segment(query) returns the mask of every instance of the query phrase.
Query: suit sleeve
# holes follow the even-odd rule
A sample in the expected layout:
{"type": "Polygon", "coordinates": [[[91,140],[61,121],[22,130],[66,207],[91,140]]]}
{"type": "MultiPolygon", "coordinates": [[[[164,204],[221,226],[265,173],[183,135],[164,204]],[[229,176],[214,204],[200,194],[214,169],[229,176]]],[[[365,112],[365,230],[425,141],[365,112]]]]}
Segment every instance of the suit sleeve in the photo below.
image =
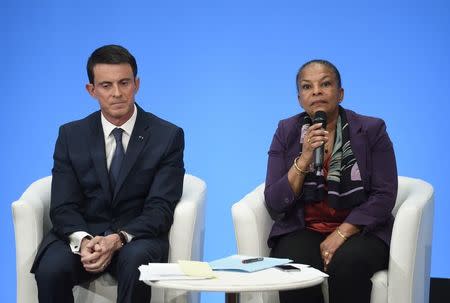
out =
{"type": "Polygon", "coordinates": [[[167,148],[163,156],[156,172],[148,194],[145,200],[143,209],[141,215],[127,223],[123,228],[124,231],[130,234],[135,238],[142,238],[155,237],[168,232],[173,222],[174,210],[182,194],[184,175],[185,172],[183,159],[184,143],[184,134],[182,128],[176,128],[172,135],[167,148]]]}
{"type": "Polygon", "coordinates": [[[288,175],[289,167],[286,167],[286,161],[285,156],[287,148],[286,147],[285,131],[283,123],[280,122],[272,141],[268,155],[268,163],[265,187],[264,193],[266,206],[271,217],[275,220],[281,219],[285,213],[292,209],[295,204],[298,197],[296,197],[288,181],[288,175]]]}
{"type": "Polygon", "coordinates": [[[67,241],[69,241],[68,236],[74,232],[79,231],[88,231],[87,225],[81,213],[82,205],[84,198],[81,187],[76,176],[71,163],[68,148],[66,133],[64,126],[60,126],[58,138],[55,146],[54,157],[54,165],[52,171],[51,201],[50,210],[50,217],[53,225],[53,229],[56,234],[67,241]]]}
{"type": "Polygon", "coordinates": [[[386,126],[382,120],[377,120],[380,121],[377,125],[373,125],[369,130],[369,137],[374,139],[368,140],[371,163],[368,164],[370,179],[370,188],[367,201],[353,209],[345,221],[352,224],[364,226],[363,231],[368,232],[376,229],[378,225],[384,224],[391,216],[391,212],[395,204],[397,193],[398,179],[396,163],[394,151],[392,143],[386,131],[386,126]]]}

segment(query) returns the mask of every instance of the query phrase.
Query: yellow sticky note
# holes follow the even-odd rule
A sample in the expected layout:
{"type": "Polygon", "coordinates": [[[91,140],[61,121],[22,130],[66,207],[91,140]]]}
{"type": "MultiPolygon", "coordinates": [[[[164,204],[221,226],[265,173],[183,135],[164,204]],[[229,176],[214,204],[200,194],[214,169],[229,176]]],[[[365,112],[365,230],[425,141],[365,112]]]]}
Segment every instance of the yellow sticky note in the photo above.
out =
{"type": "Polygon", "coordinates": [[[207,278],[211,278],[215,277],[212,270],[210,266],[207,262],[193,261],[189,261],[181,260],[177,262],[179,264],[181,269],[186,275],[191,276],[207,278]]]}

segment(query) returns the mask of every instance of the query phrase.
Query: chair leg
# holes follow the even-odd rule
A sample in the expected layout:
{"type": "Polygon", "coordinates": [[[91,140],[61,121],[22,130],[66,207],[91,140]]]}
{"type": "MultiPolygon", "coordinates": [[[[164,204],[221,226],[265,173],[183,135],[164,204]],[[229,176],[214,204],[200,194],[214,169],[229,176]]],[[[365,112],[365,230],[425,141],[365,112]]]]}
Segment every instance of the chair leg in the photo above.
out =
{"type": "Polygon", "coordinates": [[[225,296],[225,303],[240,303],[240,297],[239,293],[226,293],[225,296]]]}

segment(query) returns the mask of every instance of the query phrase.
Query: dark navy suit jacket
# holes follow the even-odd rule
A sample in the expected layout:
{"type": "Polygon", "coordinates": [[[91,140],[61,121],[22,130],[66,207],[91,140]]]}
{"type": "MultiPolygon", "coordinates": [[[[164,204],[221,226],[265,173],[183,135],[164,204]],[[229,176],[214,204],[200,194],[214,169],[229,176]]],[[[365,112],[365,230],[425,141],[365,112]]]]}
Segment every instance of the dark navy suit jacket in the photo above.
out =
{"type": "Polygon", "coordinates": [[[94,236],[103,234],[107,230],[115,231],[120,230],[125,231],[137,238],[158,238],[168,243],[168,232],[173,221],[173,214],[175,207],[181,196],[185,171],[183,162],[184,136],[182,129],[147,112],[137,106],[137,118],[114,191],[110,187],[106,162],[105,144],[100,111],[96,112],[81,120],[72,122],[61,126],[54,153],[54,166],[52,172],[52,181],[50,215],[53,226],[52,230],[45,236],[39,248],[31,271],[33,272],[44,250],[49,244],[58,239],[69,241],[68,236],[77,231],[85,231],[94,236]]]}
{"type": "MultiPolygon", "coordinates": [[[[364,188],[366,192],[367,200],[351,210],[345,222],[363,227],[363,233],[368,232],[376,235],[389,245],[393,224],[393,217],[391,213],[395,203],[397,193],[398,179],[395,157],[392,143],[387,133],[384,121],[380,119],[361,115],[349,110],[345,110],[349,126],[351,147],[358,164],[364,188]]],[[[305,227],[303,208],[301,202],[301,194],[296,197],[288,182],[287,173],[295,158],[301,154],[299,141],[301,133],[300,124],[306,114],[302,113],[281,121],[275,134],[269,152],[269,157],[265,189],[265,201],[270,214],[275,221],[270,234],[268,244],[272,247],[274,238],[305,227]]]]}

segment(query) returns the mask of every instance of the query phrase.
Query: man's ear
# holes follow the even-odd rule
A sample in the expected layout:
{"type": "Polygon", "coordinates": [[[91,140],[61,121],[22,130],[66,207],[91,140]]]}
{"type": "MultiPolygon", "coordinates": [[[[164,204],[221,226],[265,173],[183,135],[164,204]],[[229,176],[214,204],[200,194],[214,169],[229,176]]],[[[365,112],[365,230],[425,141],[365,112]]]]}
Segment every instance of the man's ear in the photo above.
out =
{"type": "Polygon", "coordinates": [[[94,98],[96,98],[95,92],[95,88],[93,84],[91,83],[87,83],[85,87],[88,93],[94,98]]]}
{"type": "Polygon", "coordinates": [[[135,95],[138,91],[140,86],[140,79],[141,78],[137,77],[135,79],[135,95]]]}

